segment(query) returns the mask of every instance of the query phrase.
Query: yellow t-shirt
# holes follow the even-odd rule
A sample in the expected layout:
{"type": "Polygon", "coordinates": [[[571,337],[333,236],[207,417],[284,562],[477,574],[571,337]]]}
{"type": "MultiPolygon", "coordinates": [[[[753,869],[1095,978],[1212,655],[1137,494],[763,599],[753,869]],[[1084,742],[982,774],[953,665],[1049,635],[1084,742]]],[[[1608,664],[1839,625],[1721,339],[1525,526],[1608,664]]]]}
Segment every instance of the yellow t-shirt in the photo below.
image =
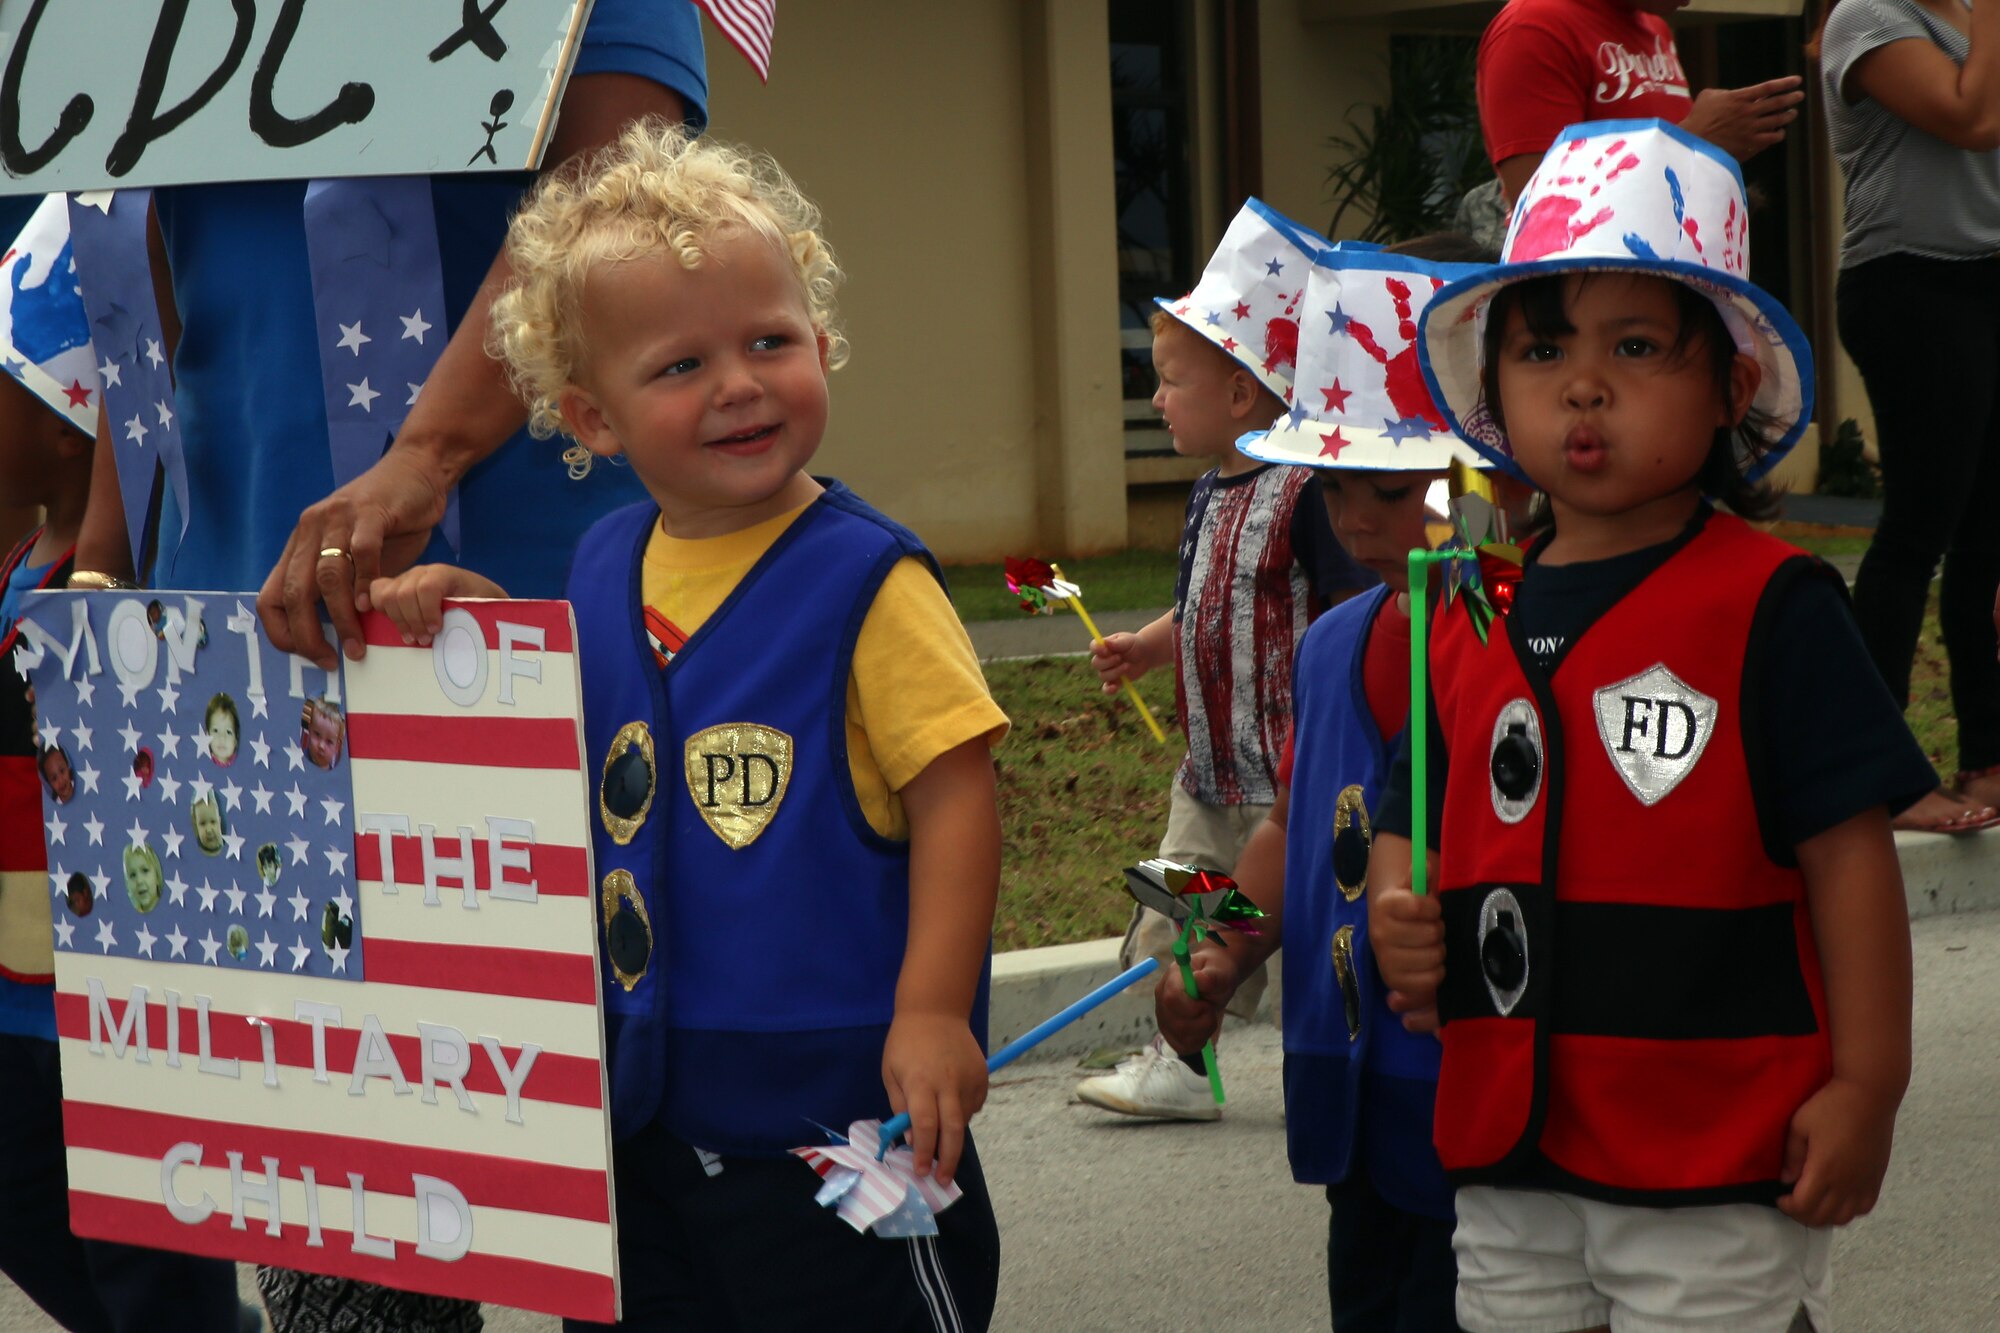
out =
{"type": "MultiPolygon", "coordinates": [[[[1005,735],[1010,724],[989,693],[974,650],[941,587],[918,559],[906,557],[892,568],[866,614],[856,642],[847,690],[846,721],[849,766],[859,803],[873,829],[884,836],[906,840],[909,826],[896,793],[944,752],[981,735],[994,747],[1005,735]]],[[[642,591],[655,644],[675,652],[711,615],[805,506],[746,529],[715,538],[678,539],[655,526],[644,557],[642,591]]]]}

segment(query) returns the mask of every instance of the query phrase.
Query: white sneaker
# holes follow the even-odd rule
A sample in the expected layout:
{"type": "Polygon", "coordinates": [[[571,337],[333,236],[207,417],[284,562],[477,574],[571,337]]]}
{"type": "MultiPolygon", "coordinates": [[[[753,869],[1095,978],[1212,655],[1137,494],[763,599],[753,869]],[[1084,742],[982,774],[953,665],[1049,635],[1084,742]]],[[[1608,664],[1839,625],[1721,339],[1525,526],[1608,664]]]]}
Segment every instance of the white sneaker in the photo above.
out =
{"type": "Polygon", "coordinates": [[[1075,1096],[1084,1103],[1127,1115],[1194,1121],[1215,1121],[1222,1115],[1206,1078],[1192,1070],[1156,1036],[1146,1050],[1119,1063],[1114,1072],[1085,1079],[1078,1084],[1075,1096]]]}

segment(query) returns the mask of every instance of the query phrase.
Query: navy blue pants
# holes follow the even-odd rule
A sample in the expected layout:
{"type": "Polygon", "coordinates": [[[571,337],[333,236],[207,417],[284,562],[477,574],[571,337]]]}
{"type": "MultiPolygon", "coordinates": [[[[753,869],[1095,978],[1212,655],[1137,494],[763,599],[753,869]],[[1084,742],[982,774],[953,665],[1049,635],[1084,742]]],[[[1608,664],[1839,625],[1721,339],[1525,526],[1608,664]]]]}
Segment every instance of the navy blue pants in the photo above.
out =
{"type": "Polygon", "coordinates": [[[40,1039],[0,1033],[0,1269],[61,1326],[82,1333],[237,1333],[239,1314],[235,1268],[231,1263],[104,1241],[78,1239],[69,1230],[66,1169],[61,1124],[61,1087],[56,1043],[40,1039]]]}
{"type": "Polygon", "coordinates": [[[1358,1164],[1348,1181],[1325,1188],[1330,1208],[1327,1268],[1332,1325],[1340,1333],[1461,1333],[1455,1315],[1456,1265],[1451,1243],[1454,1222],[1405,1211],[1382,1198],[1358,1164]]]}
{"type": "MultiPolygon", "coordinates": [[[[768,1333],[810,1329],[814,1333],[985,1330],[991,1319],[998,1284],[999,1236],[984,1178],[970,1135],[956,1176],[964,1195],[938,1215],[939,1236],[908,1241],[858,1233],[815,1199],[821,1180],[802,1160],[724,1157],[713,1176],[692,1148],[655,1125],[614,1147],[623,1312],[620,1330],[768,1333]]],[[[565,1333],[591,1333],[613,1327],[565,1320],[565,1333]]]]}

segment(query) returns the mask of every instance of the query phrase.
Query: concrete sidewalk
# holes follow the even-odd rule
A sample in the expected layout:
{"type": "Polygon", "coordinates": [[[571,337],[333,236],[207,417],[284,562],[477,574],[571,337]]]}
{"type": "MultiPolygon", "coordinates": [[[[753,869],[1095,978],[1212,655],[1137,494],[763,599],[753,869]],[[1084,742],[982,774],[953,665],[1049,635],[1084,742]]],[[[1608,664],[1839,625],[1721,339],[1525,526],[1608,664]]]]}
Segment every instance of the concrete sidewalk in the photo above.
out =
{"type": "MultiPolygon", "coordinates": [[[[1076,1071],[1067,1060],[1030,1059],[997,1075],[976,1127],[1002,1231],[1003,1261],[995,1333],[1119,1333],[1141,1329],[1213,1329],[1241,1333],[1307,1333],[1328,1328],[1325,1288],[1326,1207],[1320,1190],[1292,1183],[1286,1163],[1277,1032],[1260,1025],[1231,1034],[1226,1051],[1229,1108],[1219,1124],[1146,1122],[1110,1115],[1071,1100],[1076,1071]]],[[[2000,1269],[1992,1260],[2000,1223],[2000,1124],[1991,1111],[2000,1080],[2000,912],[1930,917],[1913,925],[1916,980],[1914,1077],[1899,1116],[1893,1163],[1876,1213],[1837,1234],[1833,1307],[1840,1333],[1987,1333],[2000,1325],[2000,1269]]],[[[56,1328],[0,1278],[0,1331],[46,1333],[56,1328]]],[[[488,1333],[558,1333],[555,1319],[488,1306],[488,1333]]]]}

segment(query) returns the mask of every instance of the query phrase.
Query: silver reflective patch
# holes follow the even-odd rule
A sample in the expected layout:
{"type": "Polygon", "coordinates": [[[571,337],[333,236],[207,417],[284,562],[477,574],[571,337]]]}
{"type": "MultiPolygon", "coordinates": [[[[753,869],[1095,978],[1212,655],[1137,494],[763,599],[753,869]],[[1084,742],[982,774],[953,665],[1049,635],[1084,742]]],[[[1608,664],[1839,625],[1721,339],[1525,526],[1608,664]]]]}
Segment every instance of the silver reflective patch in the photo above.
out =
{"type": "Polygon", "coordinates": [[[1662,664],[1656,664],[1647,671],[1596,691],[1593,697],[1597,729],[1608,754],[1630,791],[1643,805],[1652,806],[1665,797],[1695,768],[1714,729],[1718,713],[1718,702],[1683,682],[1662,664]]]}
{"type": "Polygon", "coordinates": [[[1530,699],[1516,698],[1504,706],[1495,721],[1489,753],[1489,790],[1495,814],[1505,823],[1516,824],[1526,818],[1542,789],[1547,757],[1538,718],[1530,699]]]}
{"type": "Polygon", "coordinates": [[[1517,898],[1507,888],[1495,888],[1481,902],[1477,931],[1478,954],[1483,977],[1495,1008],[1501,1016],[1508,1016],[1524,994],[1530,974],[1528,941],[1524,916],[1517,898]]]}

